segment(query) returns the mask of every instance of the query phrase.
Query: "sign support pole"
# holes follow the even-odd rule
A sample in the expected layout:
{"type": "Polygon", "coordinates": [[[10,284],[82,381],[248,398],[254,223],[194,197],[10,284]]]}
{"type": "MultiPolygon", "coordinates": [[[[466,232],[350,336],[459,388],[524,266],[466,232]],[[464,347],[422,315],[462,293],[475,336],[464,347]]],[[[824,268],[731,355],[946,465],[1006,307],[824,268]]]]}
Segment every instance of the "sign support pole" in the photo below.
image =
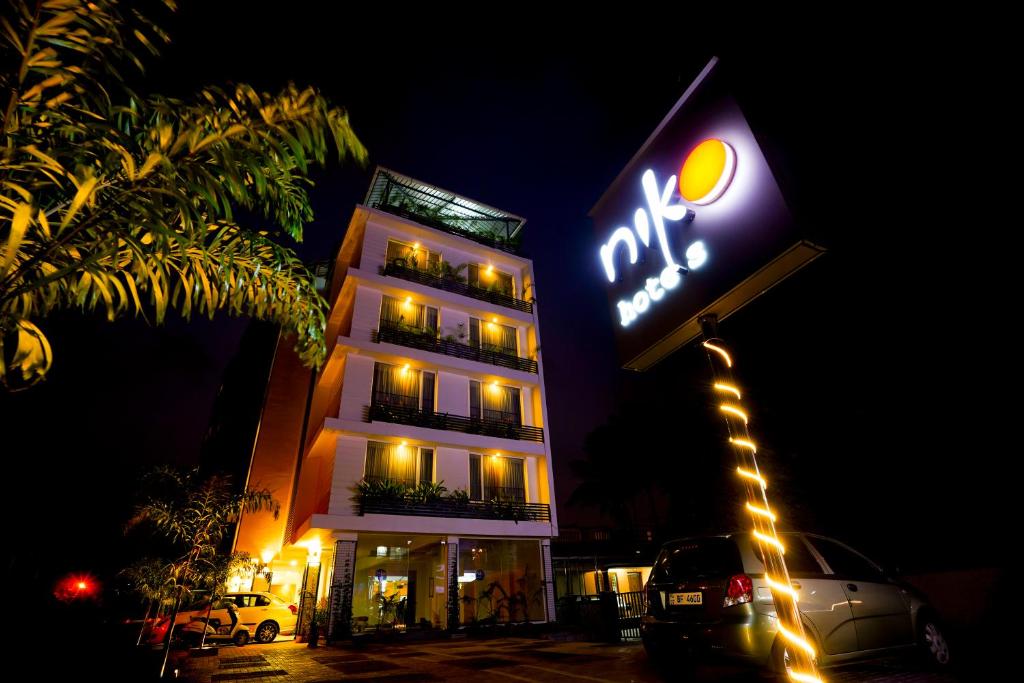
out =
{"type": "Polygon", "coordinates": [[[765,580],[769,586],[776,610],[780,643],[788,657],[780,657],[790,680],[799,683],[817,683],[821,681],[816,669],[816,651],[805,635],[797,604],[798,597],[790,581],[784,558],[785,548],[774,530],[777,518],[768,502],[767,483],[758,468],[756,460],[757,447],[750,435],[748,427],[749,418],[742,404],[742,393],[733,376],[734,362],[725,345],[718,335],[718,320],[715,314],[700,316],[704,348],[711,366],[713,381],[712,395],[726,424],[729,442],[736,459],[736,474],[742,482],[745,500],[745,509],[752,521],[752,540],[760,546],[765,566],[765,580]]]}

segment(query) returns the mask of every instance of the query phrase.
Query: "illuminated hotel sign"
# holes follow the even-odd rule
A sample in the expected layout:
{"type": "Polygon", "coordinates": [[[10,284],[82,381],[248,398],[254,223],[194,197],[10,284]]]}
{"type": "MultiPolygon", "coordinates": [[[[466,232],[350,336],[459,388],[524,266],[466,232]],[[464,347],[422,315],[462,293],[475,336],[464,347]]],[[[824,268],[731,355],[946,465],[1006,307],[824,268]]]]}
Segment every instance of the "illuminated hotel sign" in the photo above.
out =
{"type": "Polygon", "coordinates": [[[721,320],[822,253],[823,249],[801,237],[765,158],[743,114],[726,89],[713,59],[608,189],[591,212],[600,240],[596,256],[609,294],[621,361],[626,368],[644,370],[700,334],[698,316],[715,312],[721,320]]]}

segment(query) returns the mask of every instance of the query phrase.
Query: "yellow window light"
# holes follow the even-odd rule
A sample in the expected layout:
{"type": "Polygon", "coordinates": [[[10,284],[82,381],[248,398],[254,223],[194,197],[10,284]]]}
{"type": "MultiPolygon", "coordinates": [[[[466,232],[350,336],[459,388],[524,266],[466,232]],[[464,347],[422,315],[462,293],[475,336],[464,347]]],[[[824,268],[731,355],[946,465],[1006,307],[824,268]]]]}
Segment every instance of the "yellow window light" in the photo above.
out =
{"type": "Polygon", "coordinates": [[[746,505],[746,509],[752,514],[767,518],[774,522],[777,520],[776,515],[767,509],[756,506],[748,502],[746,505]]]}
{"type": "Polygon", "coordinates": [[[734,386],[722,383],[715,383],[713,386],[715,390],[723,392],[729,393],[735,396],[737,400],[741,400],[741,395],[739,390],[734,386]]]}
{"type": "Polygon", "coordinates": [[[742,420],[745,425],[748,424],[748,417],[744,411],[737,407],[731,404],[723,404],[719,407],[721,411],[731,414],[742,420]]]}
{"type": "Polygon", "coordinates": [[[784,638],[795,646],[804,650],[812,658],[816,657],[816,650],[806,640],[793,633],[780,624],[778,626],[779,632],[784,638]]]}
{"type": "Polygon", "coordinates": [[[767,482],[758,474],[745,469],[741,467],[737,467],[737,473],[741,476],[758,482],[763,489],[767,489],[767,482]]]}
{"type": "Polygon", "coordinates": [[[796,590],[791,587],[776,581],[767,574],[765,574],[764,579],[771,590],[791,596],[794,601],[798,601],[798,595],[796,590]]]}
{"type": "Polygon", "coordinates": [[[732,361],[730,356],[726,350],[710,342],[706,341],[702,343],[705,348],[718,354],[724,359],[728,367],[732,368],[732,361]]]}
{"type": "Polygon", "coordinates": [[[746,448],[750,450],[756,454],[757,450],[756,444],[749,440],[745,439],[731,438],[730,436],[729,442],[737,446],[746,448]]]}
{"type": "Polygon", "coordinates": [[[785,546],[775,537],[766,535],[753,529],[752,535],[759,541],[765,544],[771,545],[780,551],[780,553],[785,553],[785,546]]]}

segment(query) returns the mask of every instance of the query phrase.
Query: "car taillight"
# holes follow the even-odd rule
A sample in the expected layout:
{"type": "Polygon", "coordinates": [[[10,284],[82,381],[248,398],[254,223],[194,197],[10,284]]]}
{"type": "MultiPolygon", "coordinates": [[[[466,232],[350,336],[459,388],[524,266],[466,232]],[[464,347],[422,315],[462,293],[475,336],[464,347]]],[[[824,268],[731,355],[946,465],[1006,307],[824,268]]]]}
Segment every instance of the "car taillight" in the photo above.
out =
{"type": "Polygon", "coordinates": [[[729,580],[723,607],[728,607],[740,604],[752,602],[753,596],[753,586],[751,578],[744,574],[733,575],[729,580]]]}
{"type": "Polygon", "coordinates": [[[297,614],[297,607],[295,604],[291,604],[287,607],[291,612],[293,615],[297,614]]]}

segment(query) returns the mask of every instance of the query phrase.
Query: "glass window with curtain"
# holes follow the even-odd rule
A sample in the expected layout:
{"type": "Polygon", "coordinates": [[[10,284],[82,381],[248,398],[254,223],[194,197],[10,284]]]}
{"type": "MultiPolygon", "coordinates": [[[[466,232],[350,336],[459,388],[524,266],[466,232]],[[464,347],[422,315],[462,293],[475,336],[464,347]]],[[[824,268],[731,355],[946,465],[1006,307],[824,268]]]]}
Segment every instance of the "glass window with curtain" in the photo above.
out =
{"type": "Polygon", "coordinates": [[[483,456],[476,454],[470,454],[470,497],[474,500],[493,500],[525,502],[525,459],[502,456],[483,456]]]}
{"type": "Polygon", "coordinates": [[[474,318],[470,318],[470,336],[471,346],[512,356],[518,356],[518,337],[516,328],[514,327],[474,318]]]}
{"type": "MultiPolygon", "coordinates": [[[[432,373],[423,373],[419,370],[375,362],[372,397],[375,405],[395,406],[408,409],[416,410],[420,409],[421,381],[421,374],[430,374],[432,379],[432,373]]],[[[431,405],[433,397],[433,389],[431,385],[431,405]]]]}
{"type": "Polygon", "coordinates": [[[382,298],[380,324],[381,328],[392,328],[409,329],[432,333],[436,337],[439,326],[438,308],[427,306],[385,295],[382,298]]]}
{"type": "Polygon", "coordinates": [[[373,441],[368,441],[364,475],[366,480],[386,480],[413,486],[419,481],[418,470],[421,464],[421,456],[417,447],[373,441]]]}
{"type": "Polygon", "coordinates": [[[521,426],[522,422],[522,414],[520,396],[520,389],[501,385],[489,384],[482,388],[482,416],[484,420],[499,422],[521,426]]]}
{"type": "Polygon", "coordinates": [[[470,264],[468,268],[468,283],[472,286],[482,289],[501,293],[510,296],[514,296],[514,279],[512,275],[495,269],[492,267],[475,264],[470,264]]]}
{"type": "Polygon", "coordinates": [[[387,247],[386,258],[386,264],[401,265],[410,268],[433,271],[440,262],[440,253],[432,252],[421,246],[416,248],[415,244],[411,244],[389,239],[387,247]]]}

